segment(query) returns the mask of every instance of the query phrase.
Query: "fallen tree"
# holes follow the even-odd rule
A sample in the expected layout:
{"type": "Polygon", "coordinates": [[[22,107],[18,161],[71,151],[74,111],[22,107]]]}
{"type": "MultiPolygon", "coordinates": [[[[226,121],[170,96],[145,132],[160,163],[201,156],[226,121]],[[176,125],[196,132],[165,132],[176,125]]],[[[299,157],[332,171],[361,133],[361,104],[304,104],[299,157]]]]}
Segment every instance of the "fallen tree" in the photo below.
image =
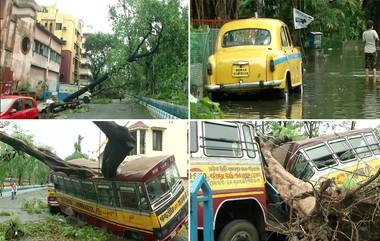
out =
{"type": "Polygon", "coordinates": [[[380,167],[375,175],[359,185],[357,187],[346,192],[339,192],[333,185],[333,181],[329,180],[323,182],[315,188],[312,184],[296,178],[288,172],[285,169],[273,156],[271,152],[275,145],[279,143],[277,140],[273,140],[266,138],[259,138],[260,143],[263,156],[265,160],[265,171],[267,177],[275,188],[279,191],[281,199],[286,203],[290,211],[290,218],[288,222],[282,223],[280,229],[292,241],[364,241],[376,241],[380,240],[380,167]]]}

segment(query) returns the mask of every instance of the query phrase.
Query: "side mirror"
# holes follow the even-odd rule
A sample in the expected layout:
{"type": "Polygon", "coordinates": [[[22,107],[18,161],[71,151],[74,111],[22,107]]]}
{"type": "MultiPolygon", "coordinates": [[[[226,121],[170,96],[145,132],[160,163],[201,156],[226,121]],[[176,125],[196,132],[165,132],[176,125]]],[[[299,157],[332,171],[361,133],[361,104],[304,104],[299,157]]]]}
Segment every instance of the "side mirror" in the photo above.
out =
{"type": "Polygon", "coordinates": [[[9,111],[9,115],[10,113],[11,115],[16,113],[18,111],[16,109],[12,109],[9,111]]]}

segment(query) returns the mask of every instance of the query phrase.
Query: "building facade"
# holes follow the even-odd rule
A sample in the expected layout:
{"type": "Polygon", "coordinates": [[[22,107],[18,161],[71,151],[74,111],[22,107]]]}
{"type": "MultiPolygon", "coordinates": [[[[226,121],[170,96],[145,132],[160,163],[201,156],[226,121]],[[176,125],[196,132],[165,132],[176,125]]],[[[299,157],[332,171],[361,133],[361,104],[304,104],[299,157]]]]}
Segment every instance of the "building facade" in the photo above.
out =
{"type": "Polygon", "coordinates": [[[88,35],[89,34],[85,33],[83,34],[82,45],[82,51],[80,63],[80,69],[79,84],[82,85],[88,85],[92,77],[91,66],[91,62],[87,54],[86,53],[86,49],[84,48],[84,44],[88,35]]]}
{"type": "Polygon", "coordinates": [[[35,92],[36,97],[42,97],[45,89],[50,88],[53,92],[59,79],[59,68],[61,56],[62,45],[62,41],[37,23],[37,14],[39,7],[34,0],[0,0],[0,27],[1,31],[0,38],[0,94],[10,94],[14,92],[23,92],[21,91],[35,92]]]}
{"type": "Polygon", "coordinates": [[[83,33],[82,35],[83,23],[81,20],[76,19],[70,15],[62,13],[54,6],[43,6],[37,15],[38,22],[42,24],[46,28],[64,42],[62,50],[62,60],[60,68],[60,82],[68,84],[78,84],[80,76],[81,55],[82,49],[82,41],[83,33]]]}

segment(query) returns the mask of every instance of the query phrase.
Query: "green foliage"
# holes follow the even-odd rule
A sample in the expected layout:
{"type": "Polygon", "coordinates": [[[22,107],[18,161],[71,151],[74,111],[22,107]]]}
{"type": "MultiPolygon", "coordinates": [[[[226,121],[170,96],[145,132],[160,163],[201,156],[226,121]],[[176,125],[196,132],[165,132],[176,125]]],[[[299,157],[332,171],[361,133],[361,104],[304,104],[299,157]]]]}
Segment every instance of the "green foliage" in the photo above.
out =
{"type": "Polygon", "coordinates": [[[22,206],[21,204],[22,209],[30,214],[39,214],[47,210],[47,206],[46,202],[43,202],[42,200],[34,198],[35,199],[27,200],[22,200],[22,206]]]}
{"type": "MultiPolygon", "coordinates": [[[[120,237],[110,234],[104,229],[97,229],[91,226],[86,225],[76,226],[71,225],[65,217],[58,215],[54,216],[49,214],[45,214],[44,219],[38,222],[23,224],[19,223],[18,228],[22,230],[26,234],[23,236],[28,237],[28,240],[44,240],[51,241],[55,240],[76,241],[85,241],[89,240],[94,241],[107,241],[111,240],[118,241],[125,240],[120,237]]],[[[0,241],[5,240],[3,235],[9,227],[10,223],[2,223],[0,226],[0,241]]]]}
{"type": "Polygon", "coordinates": [[[28,82],[24,82],[18,87],[18,91],[25,92],[30,92],[31,90],[31,84],[28,82]]]}
{"type": "Polygon", "coordinates": [[[218,103],[214,102],[212,102],[207,96],[196,103],[191,103],[191,118],[194,119],[223,119],[224,115],[218,103]]]}
{"type": "MultiPolygon", "coordinates": [[[[28,155],[23,152],[18,152],[9,146],[3,143],[0,143],[0,180],[1,180],[7,177],[12,177],[18,179],[18,184],[34,184],[47,183],[48,180],[49,168],[44,164],[40,161],[28,155]]],[[[13,132],[11,136],[22,140],[28,143],[33,144],[33,136],[20,129],[17,125],[13,125],[13,132]]],[[[49,147],[43,147],[46,149],[52,149],[49,147]]]]}
{"type": "MultiPolygon", "coordinates": [[[[188,43],[187,38],[187,8],[182,7],[179,0],[170,0],[166,1],[152,0],[141,1],[129,0],[120,0],[118,3],[110,7],[109,13],[112,23],[114,32],[113,41],[113,46],[106,57],[107,61],[107,65],[111,72],[111,77],[102,87],[108,88],[109,87],[122,88],[128,90],[129,94],[145,96],[181,104],[187,103],[187,95],[182,93],[187,93],[187,73],[188,69],[187,60],[188,43]],[[161,25],[163,29],[161,41],[157,52],[149,56],[130,63],[128,61],[140,44],[143,37],[150,31],[149,27],[151,23],[155,23],[157,27],[161,25]]],[[[153,34],[141,45],[139,54],[148,52],[156,45],[158,37],[153,34]]],[[[105,97],[114,97],[118,92],[107,90],[109,95],[105,97]]]]}
{"type": "Polygon", "coordinates": [[[12,216],[12,212],[2,211],[0,211],[0,217],[3,216],[12,216]]]}
{"type": "Polygon", "coordinates": [[[282,125],[278,122],[273,122],[271,127],[273,136],[276,137],[283,139],[288,138],[288,139],[296,141],[305,139],[307,137],[303,135],[299,132],[300,125],[296,122],[287,122],[287,124],[286,125],[282,125]]]}
{"type": "Polygon", "coordinates": [[[83,158],[84,159],[89,159],[89,156],[87,154],[83,153],[82,152],[81,143],[83,139],[83,137],[79,135],[78,134],[77,140],[78,141],[74,142],[74,152],[70,155],[65,158],[66,161],[71,160],[83,158]]]}

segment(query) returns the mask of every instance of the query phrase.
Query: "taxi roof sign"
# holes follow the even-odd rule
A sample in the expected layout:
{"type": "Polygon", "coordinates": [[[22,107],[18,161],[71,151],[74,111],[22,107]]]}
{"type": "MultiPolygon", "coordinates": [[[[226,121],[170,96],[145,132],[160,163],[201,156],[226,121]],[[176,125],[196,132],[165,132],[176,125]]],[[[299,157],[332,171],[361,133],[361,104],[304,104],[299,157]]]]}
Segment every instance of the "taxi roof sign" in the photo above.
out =
{"type": "Polygon", "coordinates": [[[293,8],[293,15],[294,25],[295,29],[302,29],[307,27],[314,19],[313,17],[295,8],[293,8]]]}

